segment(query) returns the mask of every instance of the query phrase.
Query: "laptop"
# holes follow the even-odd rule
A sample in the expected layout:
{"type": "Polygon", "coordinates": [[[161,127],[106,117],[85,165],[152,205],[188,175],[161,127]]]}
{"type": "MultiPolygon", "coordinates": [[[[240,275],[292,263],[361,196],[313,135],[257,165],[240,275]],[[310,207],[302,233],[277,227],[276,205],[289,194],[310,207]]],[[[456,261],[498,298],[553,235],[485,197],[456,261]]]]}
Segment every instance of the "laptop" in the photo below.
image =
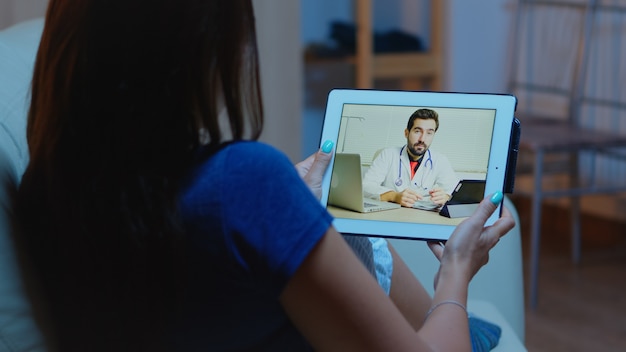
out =
{"type": "Polygon", "coordinates": [[[359,154],[342,153],[337,153],[335,159],[331,177],[331,182],[328,200],[328,204],[357,212],[364,213],[388,210],[400,208],[400,204],[365,198],[363,194],[361,164],[361,159],[359,154]]]}

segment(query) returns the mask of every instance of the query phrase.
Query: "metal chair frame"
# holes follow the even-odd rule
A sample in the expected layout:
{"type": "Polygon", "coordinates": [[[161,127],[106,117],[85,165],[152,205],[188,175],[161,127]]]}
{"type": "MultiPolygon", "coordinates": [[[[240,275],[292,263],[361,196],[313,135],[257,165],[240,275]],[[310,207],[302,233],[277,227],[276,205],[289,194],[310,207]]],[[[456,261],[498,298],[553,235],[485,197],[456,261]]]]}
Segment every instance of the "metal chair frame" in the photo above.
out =
{"type": "MultiPolygon", "coordinates": [[[[592,40],[598,35],[596,29],[597,17],[600,12],[613,11],[626,13],[626,6],[606,5],[596,0],[573,1],[559,0],[518,0],[516,17],[511,70],[509,85],[509,91],[517,95],[518,92],[533,94],[543,93],[562,96],[568,103],[565,119],[533,113],[525,114],[521,108],[518,117],[521,121],[522,131],[520,145],[520,152],[527,152],[535,157],[532,167],[533,179],[533,186],[531,207],[530,286],[530,295],[529,302],[532,309],[536,308],[538,299],[538,285],[541,219],[541,210],[544,199],[548,198],[567,197],[571,199],[572,259],[577,264],[581,261],[580,196],[592,194],[608,194],[626,191],[626,184],[615,183],[603,184],[596,179],[595,167],[598,155],[616,159],[626,160],[626,135],[599,130],[591,126],[584,126],[581,120],[583,106],[591,104],[620,109],[626,109],[624,102],[591,97],[586,95],[589,78],[590,57],[593,46],[592,40]],[[580,11],[582,23],[580,30],[571,77],[567,86],[558,87],[519,80],[517,77],[522,53],[516,52],[521,44],[525,16],[532,7],[552,7],[580,11]],[[569,177],[569,184],[565,187],[557,189],[546,189],[542,182],[547,170],[545,163],[548,156],[565,155],[569,165],[565,170],[569,177]],[[591,174],[581,178],[581,157],[586,157],[584,166],[591,170],[591,174]]],[[[529,99],[532,106],[532,95],[529,99]]]]}

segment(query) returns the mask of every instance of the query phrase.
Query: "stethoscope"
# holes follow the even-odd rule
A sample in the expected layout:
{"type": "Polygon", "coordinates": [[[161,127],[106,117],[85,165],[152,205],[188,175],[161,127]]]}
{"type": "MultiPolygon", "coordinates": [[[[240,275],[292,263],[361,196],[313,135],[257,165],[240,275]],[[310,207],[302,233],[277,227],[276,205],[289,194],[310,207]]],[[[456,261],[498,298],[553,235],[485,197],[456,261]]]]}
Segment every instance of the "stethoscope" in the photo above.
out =
{"type": "MultiPolygon", "coordinates": [[[[403,184],[403,181],[401,176],[402,174],[402,154],[404,150],[406,147],[406,145],[401,148],[399,156],[399,161],[398,176],[396,180],[395,181],[395,185],[399,187],[403,184]]],[[[424,167],[427,167],[430,162],[430,170],[432,171],[433,167],[433,163],[431,154],[430,150],[427,150],[428,157],[424,163],[424,167]]],[[[424,180],[425,174],[423,172],[422,177],[422,185],[424,180]]]]}

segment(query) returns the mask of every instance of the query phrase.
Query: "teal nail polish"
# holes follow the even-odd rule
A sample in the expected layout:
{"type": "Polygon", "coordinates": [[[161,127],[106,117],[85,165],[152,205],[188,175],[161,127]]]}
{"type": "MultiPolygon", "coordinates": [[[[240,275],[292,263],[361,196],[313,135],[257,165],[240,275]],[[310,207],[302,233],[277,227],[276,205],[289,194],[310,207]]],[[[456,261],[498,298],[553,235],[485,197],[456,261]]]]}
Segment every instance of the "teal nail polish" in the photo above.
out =
{"type": "Polygon", "coordinates": [[[497,191],[491,196],[490,200],[492,203],[496,205],[500,204],[503,199],[503,193],[499,191],[497,191]]]}
{"type": "Polygon", "coordinates": [[[332,141],[328,140],[323,143],[322,148],[321,148],[324,153],[329,153],[332,151],[334,144],[332,141]]]}

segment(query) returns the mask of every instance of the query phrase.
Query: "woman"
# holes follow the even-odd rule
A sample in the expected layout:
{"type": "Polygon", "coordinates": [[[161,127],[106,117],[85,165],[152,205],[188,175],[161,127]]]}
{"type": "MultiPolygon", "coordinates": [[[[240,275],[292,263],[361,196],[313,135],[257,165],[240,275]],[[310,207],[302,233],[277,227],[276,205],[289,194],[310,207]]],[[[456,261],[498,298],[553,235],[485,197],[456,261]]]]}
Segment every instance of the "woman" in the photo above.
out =
{"type": "MultiPolygon", "coordinates": [[[[28,133],[31,161],[21,183],[18,202],[24,268],[29,272],[29,289],[50,350],[59,351],[334,350],[469,350],[466,304],[468,282],[488,258],[488,251],[514,224],[507,210],[493,226],[483,226],[502,198],[500,193],[482,202],[476,214],[459,226],[444,249],[432,246],[441,263],[433,300],[417,300],[422,322],[411,325],[405,318],[407,301],[392,302],[331,225],[331,218],[284,155],[257,140],[263,124],[253,12],[250,0],[51,0],[34,71],[28,133]],[[424,315],[425,304],[432,310],[424,315]]],[[[311,159],[297,167],[313,189],[330,150],[317,154],[322,162],[311,168],[311,159]]]]}

